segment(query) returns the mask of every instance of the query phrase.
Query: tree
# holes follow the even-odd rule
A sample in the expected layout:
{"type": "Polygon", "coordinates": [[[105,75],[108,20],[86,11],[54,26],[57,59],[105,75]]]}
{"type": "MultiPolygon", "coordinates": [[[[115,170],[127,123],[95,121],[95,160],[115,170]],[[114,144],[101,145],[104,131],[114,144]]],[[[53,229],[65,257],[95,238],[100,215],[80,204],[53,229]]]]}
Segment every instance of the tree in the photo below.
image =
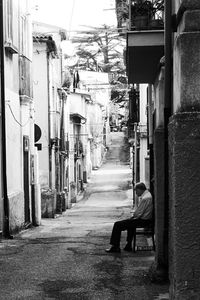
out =
{"type": "Polygon", "coordinates": [[[104,72],[109,73],[110,82],[111,86],[111,100],[118,103],[123,102],[126,95],[127,86],[126,71],[124,63],[124,57],[125,39],[123,35],[119,34],[116,28],[105,25],[100,26],[102,27],[91,27],[91,30],[85,30],[77,32],[75,36],[71,38],[71,42],[75,45],[76,49],[76,53],[79,58],[78,62],[76,66],[79,69],[104,72]]]}
{"type": "Polygon", "coordinates": [[[125,46],[125,39],[117,33],[116,28],[104,25],[101,27],[92,27],[92,30],[88,30],[82,31],[77,32],[76,36],[71,39],[72,43],[76,44],[77,54],[80,58],[79,63],[79,67],[85,69],[94,71],[94,70],[106,72],[111,73],[116,71],[121,73],[125,73],[125,68],[123,62],[123,50],[125,46]]]}

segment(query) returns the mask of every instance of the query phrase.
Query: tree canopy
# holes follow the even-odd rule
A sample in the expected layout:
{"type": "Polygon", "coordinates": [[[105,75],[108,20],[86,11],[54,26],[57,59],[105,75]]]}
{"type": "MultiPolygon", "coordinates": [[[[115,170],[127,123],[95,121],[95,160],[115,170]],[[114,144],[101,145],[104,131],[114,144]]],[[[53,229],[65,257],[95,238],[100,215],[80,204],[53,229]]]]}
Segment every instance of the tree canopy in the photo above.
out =
{"type": "Polygon", "coordinates": [[[100,26],[102,27],[92,27],[89,29],[77,32],[76,35],[71,38],[71,42],[75,45],[76,53],[78,57],[77,63],[74,67],[84,70],[97,71],[109,73],[110,82],[111,86],[111,100],[118,103],[124,100],[127,81],[126,76],[126,70],[124,62],[125,37],[118,33],[117,27],[112,27],[105,25],[100,26]]]}

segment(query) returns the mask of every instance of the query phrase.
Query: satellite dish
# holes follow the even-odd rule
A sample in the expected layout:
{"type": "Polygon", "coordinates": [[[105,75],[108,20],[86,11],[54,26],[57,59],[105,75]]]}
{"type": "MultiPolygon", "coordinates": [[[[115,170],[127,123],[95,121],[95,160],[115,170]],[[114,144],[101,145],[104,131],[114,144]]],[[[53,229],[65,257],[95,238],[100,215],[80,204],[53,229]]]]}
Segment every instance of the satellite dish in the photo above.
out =
{"type": "Polygon", "coordinates": [[[35,143],[40,139],[42,132],[41,134],[41,130],[40,127],[36,124],[34,124],[34,139],[35,143]]]}

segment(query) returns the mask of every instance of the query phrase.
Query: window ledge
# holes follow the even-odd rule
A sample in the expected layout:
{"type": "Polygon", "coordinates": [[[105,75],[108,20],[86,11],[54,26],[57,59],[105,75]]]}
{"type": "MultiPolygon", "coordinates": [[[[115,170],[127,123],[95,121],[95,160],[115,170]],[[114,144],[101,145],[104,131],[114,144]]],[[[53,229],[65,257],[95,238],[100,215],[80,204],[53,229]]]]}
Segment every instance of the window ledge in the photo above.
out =
{"type": "Polygon", "coordinates": [[[10,52],[12,54],[17,54],[18,52],[17,48],[11,43],[9,42],[5,42],[4,46],[6,51],[10,52]]]}

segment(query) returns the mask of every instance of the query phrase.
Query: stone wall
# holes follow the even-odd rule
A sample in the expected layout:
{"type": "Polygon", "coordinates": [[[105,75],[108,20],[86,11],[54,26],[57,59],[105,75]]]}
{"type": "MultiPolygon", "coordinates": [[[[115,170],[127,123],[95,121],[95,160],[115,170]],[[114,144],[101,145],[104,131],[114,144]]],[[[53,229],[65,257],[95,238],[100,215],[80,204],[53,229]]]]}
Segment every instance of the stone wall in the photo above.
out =
{"type": "Polygon", "coordinates": [[[199,161],[200,155],[200,113],[179,113],[172,117],[169,124],[169,162],[170,170],[169,174],[170,190],[170,202],[169,210],[170,214],[169,223],[169,265],[170,291],[171,299],[186,300],[200,298],[200,261],[199,257],[200,251],[200,220],[199,216],[200,208],[200,187],[199,183],[200,173],[200,165],[199,161]]]}
{"type": "Polygon", "coordinates": [[[200,220],[199,216],[200,208],[200,187],[199,183],[200,173],[200,165],[199,161],[200,155],[200,54],[200,1],[196,0],[175,0],[175,11],[177,14],[177,31],[174,35],[173,56],[173,113],[168,127],[169,133],[169,268],[170,290],[170,299],[181,300],[200,299],[200,262],[199,258],[200,250],[200,244],[199,240],[200,232],[200,220]]]}

